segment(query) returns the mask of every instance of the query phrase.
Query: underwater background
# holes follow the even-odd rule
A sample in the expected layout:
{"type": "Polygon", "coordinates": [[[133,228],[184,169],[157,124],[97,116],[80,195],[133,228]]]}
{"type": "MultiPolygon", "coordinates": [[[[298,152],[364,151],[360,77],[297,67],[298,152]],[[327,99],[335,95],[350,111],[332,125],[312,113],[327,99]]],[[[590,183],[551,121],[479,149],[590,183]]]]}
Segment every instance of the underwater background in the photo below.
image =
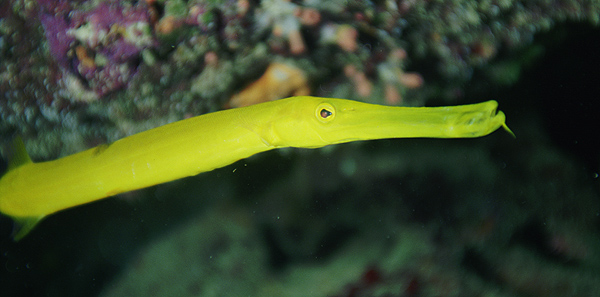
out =
{"type": "Polygon", "coordinates": [[[226,108],[234,108],[297,95],[346,98],[371,103],[402,106],[456,105],[497,99],[516,138],[503,131],[476,139],[399,139],[349,143],[317,149],[287,149],[265,152],[213,171],[62,211],[44,219],[28,236],[14,243],[11,218],[0,216],[0,296],[600,296],[600,134],[599,129],[600,1],[457,1],[362,1],[206,0],[86,1],[12,0],[0,2],[0,143],[4,150],[16,135],[22,137],[34,161],[51,160],[167,123],[226,108]]]}

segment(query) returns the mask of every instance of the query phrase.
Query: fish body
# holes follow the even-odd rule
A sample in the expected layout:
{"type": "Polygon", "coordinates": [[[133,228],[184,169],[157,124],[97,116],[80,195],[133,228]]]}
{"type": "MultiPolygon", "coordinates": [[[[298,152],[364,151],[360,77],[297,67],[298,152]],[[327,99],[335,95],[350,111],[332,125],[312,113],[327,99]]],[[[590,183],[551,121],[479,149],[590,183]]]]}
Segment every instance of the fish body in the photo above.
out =
{"type": "Polygon", "coordinates": [[[496,112],[497,102],[489,101],[477,104],[449,107],[395,107],[376,105],[341,99],[300,96],[234,109],[224,110],[187,119],[142,132],[122,139],[55,160],[35,163],[30,160],[22,143],[17,142],[13,147],[14,155],[9,162],[9,169],[0,179],[0,212],[14,219],[21,227],[14,238],[21,238],[46,216],[65,209],[122,193],[174,180],[219,168],[261,152],[282,147],[315,148],[338,143],[374,139],[420,137],[451,138],[484,136],[503,126],[506,130],[504,113],[496,112]]]}

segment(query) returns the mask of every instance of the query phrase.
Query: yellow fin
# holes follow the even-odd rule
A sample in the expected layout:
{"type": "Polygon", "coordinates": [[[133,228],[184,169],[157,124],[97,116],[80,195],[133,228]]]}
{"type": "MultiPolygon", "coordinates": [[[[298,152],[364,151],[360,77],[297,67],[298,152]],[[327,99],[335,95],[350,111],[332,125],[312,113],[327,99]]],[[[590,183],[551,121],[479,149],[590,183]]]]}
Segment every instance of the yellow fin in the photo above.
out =
{"type": "Polygon", "coordinates": [[[8,151],[8,169],[9,171],[21,166],[32,162],[26,150],[24,143],[20,137],[15,137],[11,147],[8,151]]]}
{"type": "MultiPolygon", "coordinates": [[[[7,150],[8,168],[8,172],[26,164],[33,163],[27,152],[23,141],[20,137],[16,136],[13,140],[11,147],[7,150]]],[[[40,216],[38,217],[12,217],[14,222],[13,237],[14,240],[17,241],[21,239],[31,231],[45,216],[40,216]]]]}
{"type": "Polygon", "coordinates": [[[507,123],[502,123],[502,125],[503,129],[509,133],[513,138],[516,138],[516,136],[513,132],[506,124],[507,123]]]}
{"type": "Polygon", "coordinates": [[[14,222],[13,234],[12,234],[14,241],[18,241],[28,234],[45,216],[40,216],[38,217],[31,217],[17,218],[13,218],[14,222]]]}

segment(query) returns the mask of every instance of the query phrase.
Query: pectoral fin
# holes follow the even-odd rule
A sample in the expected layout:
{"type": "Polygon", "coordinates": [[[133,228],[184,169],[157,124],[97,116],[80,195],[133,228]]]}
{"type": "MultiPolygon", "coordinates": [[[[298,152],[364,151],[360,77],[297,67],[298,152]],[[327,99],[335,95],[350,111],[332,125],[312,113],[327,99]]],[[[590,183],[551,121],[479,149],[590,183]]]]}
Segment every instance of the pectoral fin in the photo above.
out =
{"type": "Polygon", "coordinates": [[[38,217],[31,217],[17,218],[13,218],[14,222],[13,234],[12,234],[14,241],[18,241],[28,234],[45,216],[40,216],[38,217]]]}
{"type": "Polygon", "coordinates": [[[7,160],[8,158],[8,171],[9,171],[21,166],[32,162],[26,150],[24,143],[20,137],[15,137],[11,146],[7,153],[8,153],[7,160]]]}

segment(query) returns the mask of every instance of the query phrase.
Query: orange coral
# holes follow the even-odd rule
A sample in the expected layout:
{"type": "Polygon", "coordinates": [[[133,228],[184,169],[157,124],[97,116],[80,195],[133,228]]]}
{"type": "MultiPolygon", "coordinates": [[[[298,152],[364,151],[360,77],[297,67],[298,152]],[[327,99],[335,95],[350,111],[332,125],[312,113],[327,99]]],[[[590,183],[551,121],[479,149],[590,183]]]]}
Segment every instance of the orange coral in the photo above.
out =
{"type": "Polygon", "coordinates": [[[304,53],[306,50],[306,45],[301,32],[301,26],[316,26],[321,20],[321,15],[319,11],[313,8],[303,7],[289,0],[273,0],[269,1],[261,1],[261,7],[264,14],[258,18],[265,20],[263,23],[272,25],[272,34],[278,39],[282,39],[287,41],[290,53],[297,55],[304,53]]]}
{"type": "Polygon", "coordinates": [[[244,15],[247,13],[251,6],[250,1],[248,0],[238,0],[236,4],[238,13],[243,16],[244,15]]]}
{"type": "Polygon", "coordinates": [[[241,107],[279,99],[290,96],[310,95],[310,88],[304,71],[296,67],[281,63],[271,63],[263,75],[257,80],[245,88],[240,92],[231,97],[227,105],[229,107],[241,107]]]}
{"type": "Polygon", "coordinates": [[[414,72],[405,72],[402,65],[407,56],[406,50],[398,48],[392,51],[385,62],[381,63],[378,67],[378,73],[385,85],[385,99],[388,104],[396,105],[402,103],[402,90],[407,89],[413,89],[421,87],[424,83],[423,77],[419,74],[414,72]]]}
{"type": "Polygon", "coordinates": [[[295,16],[299,18],[301,24],[304,25],[309,26],[313,26],[319,23],[321,19],[321,16],[319,11],[315,9],[311,8],[298,8],[294,13],[295,16]]]}
{"type": "Polygon", "coordinates": [[[204,56],[204,61],[205,65],[212,67],[216,67],[219,63],[219,58],[215,51],[208,51],[204,56]]]}
{"type": "Polygon", "coordinates": [[[75,53],[77,57],[77,59],[82,63],[80,64],[89,69],[96,67],[94,59],[90,56],[86,48],[80,45],[75,48],[75,53]]]}
{"type": "Polygon", "coordinates": [[[174,30],[181,25],[181,22],[177,21],[174,16],[166,16],[162,18],[161,18],[159,22],[156,24],[155,29],[158,32],[162,34],[168,34],[172,32],[174,30]]]}
{"type": "Polygon", "coordinates": [[[357,50],[358,46],[358,31],[353,27],[349,25],[342,25],[329,23],[321,27],[321,37],[320,42],[323,44],[335,44],[345,51],[348,52],[353,52],[357,50]]]}
{"type": "Polygon", "coordinates": [[[366,97],[370,95],[372,91],[373,87],[372,83],[369,81],[364,72],[360,71],[353,65],[349,64],[344,67],[344,74],[352,81],[356,91],[358,95],[362,97],[366,97]]]}
{"type": "Polygon", "coordinates": [[[336,44],[345,51],[350,52],[354,52],[358,47],[357,39],[358,35],[358,31],[351,26],[347,25],[339,25],[336,32],[336,44]]]}

